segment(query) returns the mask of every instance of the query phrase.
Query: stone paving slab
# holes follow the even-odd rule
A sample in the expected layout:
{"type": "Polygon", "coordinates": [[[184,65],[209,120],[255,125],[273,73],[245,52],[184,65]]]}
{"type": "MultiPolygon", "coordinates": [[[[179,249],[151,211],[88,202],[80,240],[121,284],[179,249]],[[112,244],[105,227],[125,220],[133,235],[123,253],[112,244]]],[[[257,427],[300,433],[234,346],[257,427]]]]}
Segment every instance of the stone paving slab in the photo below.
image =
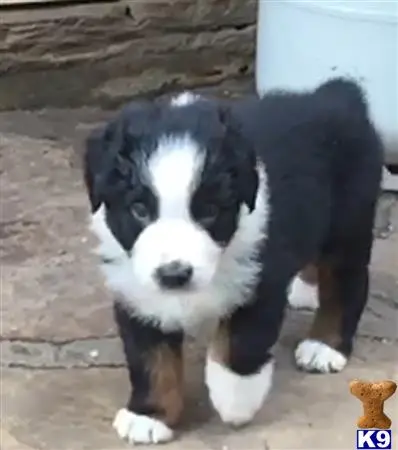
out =
{"type": "MultiPolygon", "coordinates": [[[[283,449],[353,449],[356,419],[361,413],[361,404],[348,392],[348,383],[353,378],[368,378],[373,379],[398,378],[397,367],[392,367],[391,361],[395,353],[393,345],[361,340],[358,344],[355,357],[343,373],[331,375],[309,375],[296,371],[292,364],[290,348],[286,344],[291,344],[295,337],[286,334],[278,350],[278,362],[274,389],[267,403],[253,424],[238,431],[232,431],[223,425],[209,406],[202,378],[202,359],[191,353],[187,366],[187,414],[176,442],[163,446],[167,450],[187,449],[248,450],[283,449]]],[[[2,376],[2,405],[6,412],[2,426],[7,432],[2,448],[6,450],[14,450],[12,439],[34,450],[106,450],[127,449],[129,445],[119,442],[110,426],[114,412],[124,403],[128,390],[127,373],[124,369],[94,368],[92,369],[38,370],[4,369],[2,376]]],[[[398,396],[386,402],[386,413],[398,421],[398,396]]]]}
{"type": "MultiPolygon", "coordinates": [[[[129,448],[115,437],[110,425],[115,410],[123,404],[128,387],[123,357],[112,320],[110,295],[104,291],[91,249],[95,243],[86,230],[87,205],[79,169],[78,147],[87,131],[110,114],[91,110],[73,111],[43,111],[36,113],[0,113],[0,171],[1,205],[0,216],[1,300],[0,309],[1,399],[0,450],[121,450],[129,448]]],[[[292,348],[309,326],[313,313],[290,311],[277,349],[278,367],[274,391],[253,425],[236,432],[222,426],[209,405],[203,383],[203,342],[187,344],[187,412],[179,440],[162,448],[173,450],[227,450],[350,449],[354,447],[355,420],[361,411],[360,403],[348,393],[348,382],[353,378],[398,378],[398,198],[386,194],[380,201],[372,266],[371,297],[359,329],[359,336],[352,361],[343,373],[324,376],[302,374],[292,364],[292,348]]],[[[385,405],[388,413],[398,421],[398,394],[385,405]]]]}
{"type": "MultiPolygon", "coordinates": [[[[12,134],[1,135],[1,158],[3,171],[1,175],[2,195],[1,234],[3,241],[1,248],[3,282],[2,287],[2,307],[3,325],[1,333],[3,338],[16,339],[63,341],[113,335],[114,331],[110,310],[110,296],[102,287],[101,279],[91,252],[95,242],[86,230],[88,207],[83,189],[80,171],[70,167],[75,154],[72,147],[51,141],[12,134]]],[[[367,333],[377,336],[380,329],[390,337],[396,337],[395,315],[385,306],[394,291],[396,308],[398,254],[398,233],[393,233],[389,239],[378,239],[374,254],[375,266],[374,281],[378,295],[369,307],[379,312],[367,318],[367,333]]],[[[398,223],[397,213],[398,207],[393,207],[394,219],[398,223]]]]}
{"type": "Polygon", "coordinates": [[[2,172],[0,181],[2,190],[1,233],[2,239],[0,253],[2,260],[2,314],[3,320],[2,337],[57,341],[113,334],[113,327],[109,305],[109,297],[102,287],[100,277],[91,252],[93,244],[87,232],[88,205],[84,195],[80,171],[72,169],[69,164],[74,154],[72,147],[60,147],[49,141],[2,133],[0,142],[2,172]]]}
{"type": "MultiPolygon", "coordinates": [[[[75,111],[45,110],[36,113],[18,112],[0,114],[0,142],[2,202],[0,229],[2,241],[0,248],[3,275],[2,300],[3,327],[1,333],[4,338],[21,338],[37,340],[63,341],[113,335],[114,330],[109,307],[110,297],[102,288],[101,280],[91,252],[94,242],[86,229],[88,206],[83,189],[78,156],[85,136],[90,129],[110,116],[111,112],[106,113],[91,109],[84,109],[75,111]]],[[[393,230],[398,224],[398,198],[389,196],[381,203],[378,228],[384,239],[378,239],[373,256],[375,280],[384,279],[376,286],[380,308],[385,298],[391,299],[391,291],[396,290],[398,258],[398,233],[393,230]]],[[[370,319],[370,334],[377,335],[377,329],[389,330],[389,335],[393,335],[395,327],[391,323],[396,316],[387,311],[382,312],[378,322],[376,316],[370,319]],[[391,324],[386,326],[385,320],[391,324]]]]}

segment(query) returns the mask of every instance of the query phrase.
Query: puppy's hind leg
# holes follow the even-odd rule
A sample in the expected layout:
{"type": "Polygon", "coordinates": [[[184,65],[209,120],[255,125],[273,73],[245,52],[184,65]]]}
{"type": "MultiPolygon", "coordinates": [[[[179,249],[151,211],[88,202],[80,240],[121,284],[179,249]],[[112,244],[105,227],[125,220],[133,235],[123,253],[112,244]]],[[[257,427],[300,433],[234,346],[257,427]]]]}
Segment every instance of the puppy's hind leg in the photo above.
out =
{"type": "Polygon", "coordinates": [[[326,373],[341,371],[345,366],[352,350],[353,342],[357,327],[368,298],[369,262],[372,243],[372,227],[364,224],[360,233],[359,229],[357,239],[340,243],[340,247],[336,248],[332,255],[323,258],[318,265],[319,281],[319,308],[316,313],[308,338],[302,341],[296,349],[295,354],[296,363],[299,368],[309,372],[326,373]]]}

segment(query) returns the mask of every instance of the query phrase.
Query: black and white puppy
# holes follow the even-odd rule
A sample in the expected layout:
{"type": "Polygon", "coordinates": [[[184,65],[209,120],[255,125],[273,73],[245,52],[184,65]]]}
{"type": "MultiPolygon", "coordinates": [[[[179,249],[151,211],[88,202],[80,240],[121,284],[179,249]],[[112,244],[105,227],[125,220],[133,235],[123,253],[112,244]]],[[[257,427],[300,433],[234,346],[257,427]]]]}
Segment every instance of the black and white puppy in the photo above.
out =
{"type": "MultiPolygon", "coordinates": [[[[311,372],[331,372],[343,370],[352,349],[352,341],[368,295],[368,266],[372,244],[372,231],[383,157],[382,145],[370,120],[362,93],[357,85],[348,80],[338,79],[324,84],[312,92],[300,93],[274,92],[264,97],[224,102],[184,93],[170,100],[131,103],[103,128],[89,138],[85,155],[85,180],[92,208],[92,229],[100,241],[99,253],[107,286],[116,293],[115,314],[127,361],[132,389],[126,405],[115,415],[114,426],[119,436],[133,443],[155,443],[170,440],[183,408],[182,388],[183,380],[182,348],[184,335],[208,319],[216,319],[219,324],[208,352],[205,377],[212,403],[225,424],[241,425],[249,422],[261,407],[272,385],[273,361],[271,350],[278,337],[287,301],[288,288],[295,277],[305,266],[312,265],[313,282],[317,282],[319,304],[309,336],[296,347],[295,356],[298,367],[311,372]]],[[[306,283],[297,279],[293,284],[292,303],[298,298],[303,306],[303,288],[312,292],[306,283]]]]}

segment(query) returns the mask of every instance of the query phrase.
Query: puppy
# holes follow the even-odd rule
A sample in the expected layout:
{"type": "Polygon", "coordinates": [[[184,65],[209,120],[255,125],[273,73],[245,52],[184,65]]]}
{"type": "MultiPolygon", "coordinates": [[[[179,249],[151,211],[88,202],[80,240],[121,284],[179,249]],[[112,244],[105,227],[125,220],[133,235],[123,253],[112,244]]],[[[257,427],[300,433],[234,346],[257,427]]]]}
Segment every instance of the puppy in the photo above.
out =
{"type": "MultiPolygon", "coordinates": [[[[124,348],[132,389],[126,405],[115,415],[114,426],[119,436],[133,443],[157,443],[171,440],[183,408],[182,388],[183,380],[182,348],[184,335],[208,319],[216,319],[219,325],[208,351],[205,378],[211,401],[223,421],[228,424],[241,425],[250,421],[261,407],[272,385],[273,361],[271,350],[278,337],[286,307],[288,289],[297,274],[309,264],[318,288],[318,307],[310,334],[294,350],[297,367],[309,372],[336,372],[343,369],[351,352],[354,335],[368,296],[368,267],[372,245],[372,230],[381,177],[383,154],[381,142],[369,118],[367,106],[360,88],[350,80],[334,79],[308,93],[272,92],[261,99],[255,98],[225,102],[200,97],[187,92],[168,100],[132,102],[102,129],[96,131],[88,138],[84,164],[84,175],[92,211],[91,229],[100,240],[99,253],[106,284],[116,295],[114,313],[124,348]]],[[[297,291],[297,278],[292,293],[292,302],[297,291]]]]}

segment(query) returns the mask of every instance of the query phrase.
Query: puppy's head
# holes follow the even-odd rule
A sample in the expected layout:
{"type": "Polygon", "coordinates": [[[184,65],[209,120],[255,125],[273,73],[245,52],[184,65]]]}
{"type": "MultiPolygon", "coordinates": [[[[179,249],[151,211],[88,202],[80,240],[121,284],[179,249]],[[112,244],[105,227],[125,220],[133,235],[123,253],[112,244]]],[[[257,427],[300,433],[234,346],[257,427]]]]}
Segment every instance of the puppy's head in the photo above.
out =
{"type": "Polygon", "coordinates": [[[159,291],[172,293],[196,291],[207,286],[213,280],[221,257],[239,229],[242,218],[250,214],[255,207],[258,182],[255,153],[243,135],[238,124],[229,108],[216,102],[192,97],[190,102],[164,102],[132,103],[101,130],[97,131],[88,139],[84,165],[84,175],[93,214],[93,227],[102,242],[103,259],[111,264],[121,260],[129,263],[124,276],[130,278],[132,288],[140,295],[149,295],[159,291]]]}

